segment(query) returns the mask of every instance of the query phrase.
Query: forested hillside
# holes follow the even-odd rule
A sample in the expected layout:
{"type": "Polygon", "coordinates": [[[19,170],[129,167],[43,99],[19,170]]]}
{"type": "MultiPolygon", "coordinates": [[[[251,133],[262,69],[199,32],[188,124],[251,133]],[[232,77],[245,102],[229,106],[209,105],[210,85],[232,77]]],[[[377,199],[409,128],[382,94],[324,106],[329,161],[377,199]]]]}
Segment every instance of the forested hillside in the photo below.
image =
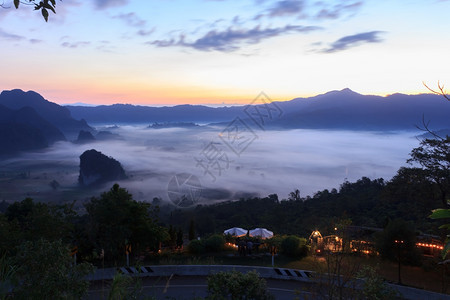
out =
{"type": "Polygon", "coordinates": [[[221,231],[236,226],[246,228],[265,227],[279,234],[294,234],[307,237],[315,229],[331,233],[336,224],[343,219],[350,219],[354,225],[384,228],[390,220],[401,218],[407,221],[413,221],[417,230],[426,233],[439,234],[437,222],[428,218],[432,209],[440,206],[439,193],[438,188],[427,178],[421,169],[413,168],[402,168],[394,178],[386,183],[382,178],[373,180],[364,177],[354,183],[344,182],[339,189],[318,191],[313,197],[297,198],[292,191],[290,199],[280,200],[276,194],[263,198],[242,199],[238,201],[209,205],[199,206],[191,210],[178,210],[170,211],[163,206],[161,212],[164,223],[187,228],[190,220],[194,220],[198,234],[203,235],[221,231]]]}

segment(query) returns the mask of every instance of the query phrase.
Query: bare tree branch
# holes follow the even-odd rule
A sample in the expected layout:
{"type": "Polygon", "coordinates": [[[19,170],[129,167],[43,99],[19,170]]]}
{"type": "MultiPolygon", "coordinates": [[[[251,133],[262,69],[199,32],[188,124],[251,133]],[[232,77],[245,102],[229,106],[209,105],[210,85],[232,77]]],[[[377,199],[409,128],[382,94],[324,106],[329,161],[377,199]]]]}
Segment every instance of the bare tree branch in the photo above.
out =
{"type": "Polygon", "coordinates": [[[439,81],[438,82],[438,87],[439,91],[434,90],[427,86],[425,82],[423,82],[423,85],[430,91],[435,94],[443,96],[443,97],[449,101],[450,101],[450,99],[446,92],[444,90],[444,85],[441,85],[439,81]]]}
{"type": "Polygon", "coordinates": [[[416,128],[422,131],[427,132],[430,134],[435,138],[440,140],[444,140],[444,138],[440,136],[435,132],[429,128],[429,121],[427,122],[425,121],[425,117],[423,114],[422,119],[422,124],[421,126],[417,125],[415,125],[416,128]]]}

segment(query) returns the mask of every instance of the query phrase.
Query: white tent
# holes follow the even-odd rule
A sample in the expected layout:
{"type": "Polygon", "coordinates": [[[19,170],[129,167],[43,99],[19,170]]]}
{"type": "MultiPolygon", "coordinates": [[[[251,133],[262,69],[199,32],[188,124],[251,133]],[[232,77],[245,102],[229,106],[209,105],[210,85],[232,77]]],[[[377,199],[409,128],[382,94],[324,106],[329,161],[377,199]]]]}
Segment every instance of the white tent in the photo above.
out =
{"type": "Polygon", "coordinates": [[[268,230],[264,228],[255,228],[257,229],[250,230],[249,235],[252,237],[259,237],[264,239],[266,238],[270,238],[273,236],[273,232],[268,230]]]}
{"type": "Polygon", "coordinates": [[[228,229],[224,231],[224,234],[228,234],[230,235],[239,237],[244,236],[247,234],[247,230],[242,228],[237,227],[233,227],[233,228],[228,229]]]}

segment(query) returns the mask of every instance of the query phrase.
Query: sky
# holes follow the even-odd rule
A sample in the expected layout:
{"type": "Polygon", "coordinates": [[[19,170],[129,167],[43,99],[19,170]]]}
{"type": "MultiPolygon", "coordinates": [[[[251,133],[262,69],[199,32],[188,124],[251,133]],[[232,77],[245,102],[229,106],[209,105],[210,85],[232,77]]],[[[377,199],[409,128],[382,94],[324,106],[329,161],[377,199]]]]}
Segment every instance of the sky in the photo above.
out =
{"type": "Polygon", "coordinates": [[[422,81],[435,88],[438,81],[450,85],[449,0],[419,0],[415,1],[361,0],[318,1],[314,0],[150,0],[146,1],[128,0],[57,0],[56,15],[51,12],[47,23],[32,6],[22,5],[17,11],[10,0],[3,0],[0,10],[0,90],[22,89],[36,91],[51,101],[64,104],[81,102],[91,104],[126,103],[144,105],[166,105],[189,104],[224,105],[248,104],[263,91],[273,100],[283,101],[298,97],[306,97],[347,88],[362,94],[385,95],[396,93],[414,94],[427,92],[422,81]]]}

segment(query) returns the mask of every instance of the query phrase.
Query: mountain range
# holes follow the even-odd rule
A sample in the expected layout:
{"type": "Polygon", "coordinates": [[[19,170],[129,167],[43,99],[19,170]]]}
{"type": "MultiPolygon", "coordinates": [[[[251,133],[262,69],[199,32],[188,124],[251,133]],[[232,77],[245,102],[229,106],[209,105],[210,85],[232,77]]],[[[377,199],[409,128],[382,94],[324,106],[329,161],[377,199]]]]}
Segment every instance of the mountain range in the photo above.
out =
{"type": "Polygon", "coordinates": [[[4,91],[0,93],[0,104],[12,110],[17,110],[25,107],[29,107],[33,109],[44,119],[60,130],[65,135],[69,137],[78,135],[80,130],[92,130],[92,128],[87,124],[85,120],[78,120],[72,117],[70,110],[65,107],[49,101],[45,99],[39,94],[33,91],[25,92],[19,89],[15,89],[8,91],[4,91]]]}
{"type": "Polygon", "coordinates": [[[298,98],[283,102],[272,102],[266,97],[263,104],[257,101],[252,105],[244,106],[216,107],[216,108],[200,105],[179,105],[171,107],[155,107],[121,104],[94,106],[61,106],[45,99],[34,91],[25,92],[18,89],[0,92],[0,140],[2,144],[0,155],[44,148],[57,141],[76,139],[80,131],[95,132],[88,124],[164,124],[160,126],[151,125],[150,128],[177,127],[181,124],[189,124],[195,127],[194,123],[227,125],[238,117],[247,125],[267,129],[287,129],[300,128],[338,130],[374,130],[378,131],[395,130],[413,130],[424,121],[429,122],[429,127],[434,130],[450,129],[450,104],[442,96],[430,94],[413,95],[395,94],[384,97],[360,94],[348,89],[334,91],[308,98],[298,98]]]}
{"type": "Polygon", "coordinates": [[[2,146],[0,149],[0,155],[13,155],[23,151],[37,150],[45,148],[55,142],[66,140],[66,136],[71,137],[76,134],[81,130],[94,130],[83,120],[79,121],[72,118],[68,109],[57,104],[47,101],[39,94],[31,91],[27,92],[20,90],[13,90],[9,91],[3,91],[0,95],[0,139],[2,146]]]}
{"type": "Polygon", "coordinates": [[[242,106],[220,107],[215,108],[201,105],[179,105],[171,107],[153,107],[125,104],[103,105],[94,107],[74,106],[66,106],[74,118],[83,119],[92,124],[103,124],[173,122],[220,123],[229,123],[237,117],[246,120],[260,118],[265,114],[272,113],[271,119],[266,118],[265,128],[284,129],[302,128],[317,129],[379,130],[412,130],[421,125],[423,119],[430,121],[431,128],[442,129],[450,127],[450,104],[442,96],[430,94],[411,95],[397,94],[390,95],[385,97],[359,94],[349,89],[343,89],[308,98],[296,98],[290,101],[280,102],[268,102],[250,107],[242,106]]]}

